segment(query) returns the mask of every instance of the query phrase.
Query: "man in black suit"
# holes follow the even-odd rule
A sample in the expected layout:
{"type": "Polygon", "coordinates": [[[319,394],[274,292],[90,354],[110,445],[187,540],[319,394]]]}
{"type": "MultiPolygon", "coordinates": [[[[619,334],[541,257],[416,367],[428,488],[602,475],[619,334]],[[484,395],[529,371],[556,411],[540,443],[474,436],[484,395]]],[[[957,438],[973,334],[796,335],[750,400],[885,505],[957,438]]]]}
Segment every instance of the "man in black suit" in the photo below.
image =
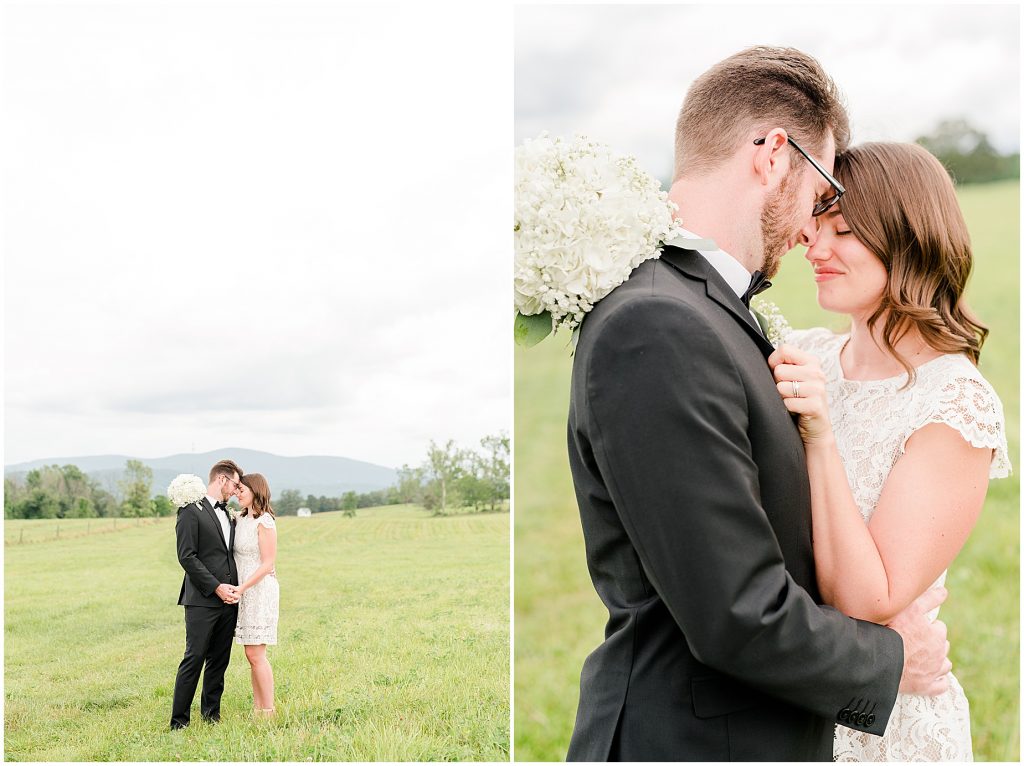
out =
{"type": "Polygon", "coordinates": [[[206,498],[178,509],[176,527],[177,557],[185,572],[178,602],[185,607],[186,648],[176,676],[170,726],[172,730],[188,727],[191,707],[204,663],[201,714],[207,721],[218,722],[220,718],[220,702],[224,686],[224,675],[229,662],[238,609],[238,575],[233,555],[234,525],[227,511],[227,501],[237,493],[242,471],[232,460],[221,460],[210,470],[206,498]]]}
{"type": "Polygon", "coordinates": [[[828,176],[836,152],[848,144],[848,119],[834,85],[816,60],[794,49],[754,48],[732,56],[699,77],[688,92],[677,126],[675,179],[670,193],[694,248],[666,247],[660,259],[647,261],[593,309],[582,325],[573,365],[568,433],[569,455],[593,583],[609,612],[605,641],[586,659],[568,760],[831,760],[835,724],[883,734],[898,690],[936,694],[949,667],[944,625],[929,623],[923,613],[943,600],[944,592],[927,593],[888,627],[854,620],[819,602],[811,544],[810,495],[802,443],[765,360],[773,351],[749,309],[749,296],[777,271],[780,259],[801,236],[811,236],[815,218],[838,193],[828,176]]]}

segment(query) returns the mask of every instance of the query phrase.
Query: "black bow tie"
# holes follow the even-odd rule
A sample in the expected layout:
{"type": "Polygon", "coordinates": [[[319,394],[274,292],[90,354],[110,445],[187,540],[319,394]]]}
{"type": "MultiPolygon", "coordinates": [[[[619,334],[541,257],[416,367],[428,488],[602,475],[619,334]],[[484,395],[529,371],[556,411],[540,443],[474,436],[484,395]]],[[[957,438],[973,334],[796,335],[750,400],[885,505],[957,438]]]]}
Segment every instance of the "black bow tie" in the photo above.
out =
{"type": "Polygon", "coordinates": [[[750,301],[752,297],[770,288],[772,284],[759,269],[752,274],[750,283],[747,291],[739,298],[748,309],[750,308],[750,301]]]}
{"type": "Polygon", "coordinates": [[[227,511],[227,503],[224,501],[219,501],[214,504],[214,508],[217,509],[223,510],[227,511]]]}

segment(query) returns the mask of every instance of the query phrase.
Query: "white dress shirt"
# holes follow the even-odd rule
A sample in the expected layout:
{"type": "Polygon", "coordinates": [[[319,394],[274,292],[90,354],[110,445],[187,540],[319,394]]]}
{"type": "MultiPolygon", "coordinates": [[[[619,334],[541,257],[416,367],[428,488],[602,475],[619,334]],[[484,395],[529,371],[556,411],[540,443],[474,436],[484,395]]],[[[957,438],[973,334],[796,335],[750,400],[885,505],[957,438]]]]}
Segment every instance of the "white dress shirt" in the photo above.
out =
{"type": "Polygon", "coordinates": [[[227,511],[215,507],[217,501],[208,495],[207,494],[206,498],[214,508],[214,512],[220,523],[224,537],[225,545],[227,547],[229,546],[230,536],[230,520],[227,511]]]}
{"type": "MultiPolygon", "coordinates": [[[[749,289],[752,275],[737,259],[720,249],[713,250],[697,250],[722,277],[739,298],[749,289]]],[[[683,235],[689,238],[702,239],[701,235],[696,234],[685,229],[681,229],[683,235]]],[[[748,309],[759,328],[760,324],[752,309],[748,309]]],[[[678,244],[685,247],[685,241],[678,244]]]]}

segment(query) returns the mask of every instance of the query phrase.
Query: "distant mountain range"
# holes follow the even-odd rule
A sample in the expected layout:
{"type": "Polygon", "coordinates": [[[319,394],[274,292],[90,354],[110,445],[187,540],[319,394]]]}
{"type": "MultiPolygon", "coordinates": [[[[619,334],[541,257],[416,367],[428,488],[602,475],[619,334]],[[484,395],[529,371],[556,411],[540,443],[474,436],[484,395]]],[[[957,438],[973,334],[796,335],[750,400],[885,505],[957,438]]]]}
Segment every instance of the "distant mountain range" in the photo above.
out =
{"type": "Polygon", "coordinates": [[[206,480],[210,467],[221,459],[233,459],[245,471],[264,474],[276,496],[286,489],[295,489],[306,495],[337,497],[348,491],[367,492],[392,486],[397,480],[395,469],[343,457],[323,456],[285,457],[259,451],[237,448],[226,448],[199,454],[179,454],[155,459],[135,458],[123,455],[82,456],[38,460],[5,466],[5,476],[23,477],[30,470],[48,465],[75,465],[106,488],[114,492],[118,480],[122,478],[126,460],[138,459],[153,470],[153,495],[164,494],[168,485],[179,473],[193,473],[206,480]]]}

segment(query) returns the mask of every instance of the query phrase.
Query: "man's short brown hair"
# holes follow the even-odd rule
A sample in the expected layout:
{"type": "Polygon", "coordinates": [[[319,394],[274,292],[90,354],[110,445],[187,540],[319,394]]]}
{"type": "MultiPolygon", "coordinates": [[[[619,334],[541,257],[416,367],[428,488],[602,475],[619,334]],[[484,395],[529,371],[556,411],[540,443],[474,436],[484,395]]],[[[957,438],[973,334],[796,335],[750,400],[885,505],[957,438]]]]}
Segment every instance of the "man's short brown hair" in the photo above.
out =
{"type": "Polygon", "coordinates": [[[240,480],[243,474],[240,467],[233,461],[228,459],[224,459],[217,462],[211,469],[209,475],[209,481],[212,483],[217,476],[222,474],[226,476],[231,480],[236,472],[240,480]]]}
{"type": "Polygon", "coordinates": [[[739,143],[756,129],[762,136],[774,127],[782,127],[810,153],[822,152],[829,130],[834,137],[837,154],[846,149],[850,140],[849,119],[838,88],[816,59],[794,48],[758,46],[741,51],[713,66],[694,81],[687,94],[676,123],[674,181],[684,174],[699,174],[713,169],[733,154],[739,143]]]}

